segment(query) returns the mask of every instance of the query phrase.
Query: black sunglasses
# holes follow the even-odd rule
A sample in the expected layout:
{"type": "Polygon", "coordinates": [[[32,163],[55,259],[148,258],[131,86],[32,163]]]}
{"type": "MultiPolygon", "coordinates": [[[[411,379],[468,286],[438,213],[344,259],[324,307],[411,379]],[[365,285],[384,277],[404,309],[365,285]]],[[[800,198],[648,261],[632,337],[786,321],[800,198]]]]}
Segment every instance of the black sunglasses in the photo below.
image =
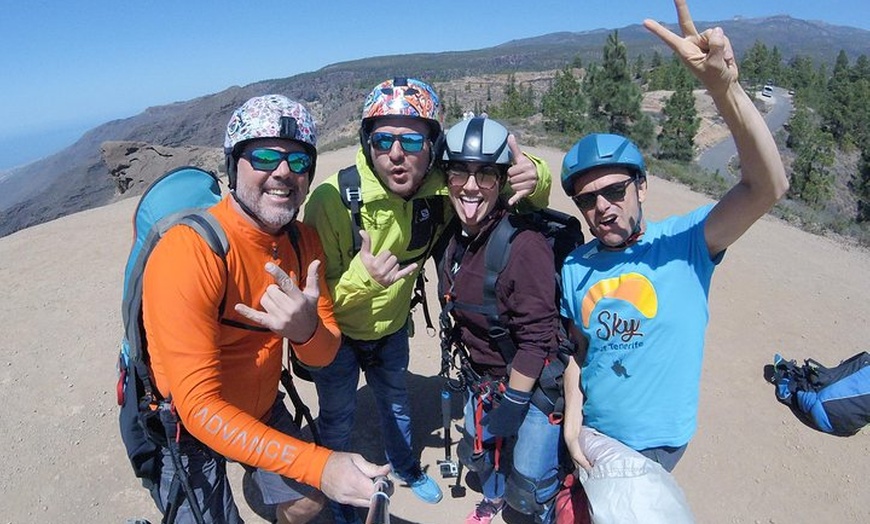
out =
{"type": "Polygon", "coordinates": [[[465,186],[470,178],[474,178],[478,187],[486,190],[491,189],[496,186],[500,178],[501,172],[497,167],[489,165],[483,166],[475,172],[471,172],[467,166],[461,165],[447,166],[447,181],[450,186],[459,188],[465,186]]]}
{"type": "Polygon", "coordinates": [[[636,176],[626,180],[609,185],[597,191],[588,192],[574,195],[571,197],[580,210],[587,211],[591,209],[595,206],[599,195],[603,197],[611,203],[622,201],[625,197],[628,186],[637,180],[636,176]]]}
{"type": "Polygon", "coordinates": [[[307,172],[310,168],[312,163],[312,158],[308,153],[299,151],[287,152],[287,153],[272,149],[266,148],[256,148],[251,150],[242,152],[241,156],[249,161],[254,169],[261,171],[271,171],[277,169],[281,162],[286,160],[290,169],[293,173],[300,174],[307,172]]]}
{"type": "Polygon", "coordinates": [[[418,133],[392,134],[385,132],[376,132],[371,134],[370,143],[377,151],[389,151],[392,147],[394,142],[398,140],[404,152],[415,153],[419,152],[423,149],[425,141],[425,135],[418,133]]]}

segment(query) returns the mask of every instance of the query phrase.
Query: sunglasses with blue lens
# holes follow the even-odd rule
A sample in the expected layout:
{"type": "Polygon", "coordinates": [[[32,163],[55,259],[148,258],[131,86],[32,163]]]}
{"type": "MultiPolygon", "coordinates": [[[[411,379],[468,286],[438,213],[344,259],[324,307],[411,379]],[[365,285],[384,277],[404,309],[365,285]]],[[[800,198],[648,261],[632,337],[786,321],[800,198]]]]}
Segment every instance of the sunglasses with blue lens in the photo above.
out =
{"type": "Polygon", "coordinates": [[[312,162],[312,158],[308,153],[299,151],[285,152],[267,148],[255,148],[242,153],[241,156],[249,161],[254,169],[261,171],[271,171],[277,169],[281,162],[286,160],[290,169],[293,173],[300,174],[306,173],[310,169],[312,162]]]}
{"type": "Polygon", "coordinates": [[[629,179],[606,186],[600,190],[573,195],[571,197],[580,210],[587,211],[595,207],[598,196],[602,196],[608,201],[612,203],[622,201],[625,197],[628,186],[637,180],[636,176],[629,179]]]}
{"type": "Polygon", "coordinates": [[[409,153],[415,153],[419,152],[423,149],[425,142],[425,135],[418,133],[394,134],[383,132],[376,132],[371,134],[370,143],[377,151],[389,151],[392,147],[394,142],[398,140],[403,150],[409,153]]]}

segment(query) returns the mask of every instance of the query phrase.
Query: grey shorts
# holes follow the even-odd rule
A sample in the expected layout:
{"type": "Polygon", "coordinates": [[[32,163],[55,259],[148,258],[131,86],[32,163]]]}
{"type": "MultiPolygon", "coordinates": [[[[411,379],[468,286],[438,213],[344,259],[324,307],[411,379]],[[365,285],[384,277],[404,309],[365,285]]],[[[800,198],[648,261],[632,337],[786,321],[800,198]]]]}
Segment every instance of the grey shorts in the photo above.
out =
{"type": "Polygon", "coordinates": [[[688,444],[678,447],[671,447],[665,446],[645,449],[638,452],[643,455],[660,464],[667,472],[672,472],[686,450],[688,444]]]}
{"type": "MultiPolygon", "coordinates": [[[[181,460],[190,484],[194,489],[198,504],[207,521],[233,523],[242,522],[226,474],[226,459],[207,448],[189,436],[180,441],[181,460]]],[[[262,502],[271,505],[295,501],[304,497],[311,497],[319,493],[315,488],[262,469],[241,465],[249,472],[260,492],[262,502]]],[[[171,486],[175,475],[175,466],[168,449],[163,449],[163,466],[159,489],[152,489],[152,496],[161,512],[166,513],[171,486]]],[[[291,436],[302,438],[300,430],[294,423],[284,401],[284,393],[279,393],[267,424],[271,427],[291,436]]],[[[176,523],[195,522],[188,502],[182,495],[176,518],[176,523]]]]}

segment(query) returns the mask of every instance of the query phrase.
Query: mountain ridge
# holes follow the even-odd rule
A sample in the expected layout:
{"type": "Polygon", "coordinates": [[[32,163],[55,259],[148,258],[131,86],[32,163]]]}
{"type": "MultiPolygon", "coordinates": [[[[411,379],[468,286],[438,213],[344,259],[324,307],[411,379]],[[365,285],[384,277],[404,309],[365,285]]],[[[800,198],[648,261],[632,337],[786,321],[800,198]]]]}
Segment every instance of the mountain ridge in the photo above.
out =
{"type": "MultiPolygon", "coordinates": [[[[513,40],[491,47],[477,50],[381,56],[330,64],[318,70],[288,77],[263,80],[243,86],[235,86],[188,100],[152,107],[133,117],[109,121],[86,132],[76,143],[46,158],[11,171],[0,180],[0,236],[77,211],[109,203],[121,197],[101,156],[101,144],[107,141],[139,142],[174,148],[185,146],[221,147],[227,116],[249,97],[269,92],[283,93],[304,103],[314,114],[319,126],[319,148],[328,149],[354,143],[361,104],[371,87],[386,78],[405,75],[419,77],[433,84],[445,102],[453,95],[461,102],[468,95],[461,89],[441,90],[440,85],[466,78],[466,90],[482,76],[513,72],[556,71],[579,57],[583,64],[599,60],[605,39],[614,30],[602,28],[583,32],[561,32],[513,40]]],[[[870,31],[778,15],[771,17],[695,23],[700,28],[718,25],[724,27],[739,58],[763,33],[765,45],[779,48],[786,61],[796,54],[812,56],[815,61],[832,62],[841,48],[852,59],[861,54],[870,54],[870,31]]],[[[670,56],[670,49],[638,23],[617,29],[630,57],[657,51],[664,56],[670,56]]],[[[496,100],[502,95],[496,84],[488,83],[496,100]]]]}

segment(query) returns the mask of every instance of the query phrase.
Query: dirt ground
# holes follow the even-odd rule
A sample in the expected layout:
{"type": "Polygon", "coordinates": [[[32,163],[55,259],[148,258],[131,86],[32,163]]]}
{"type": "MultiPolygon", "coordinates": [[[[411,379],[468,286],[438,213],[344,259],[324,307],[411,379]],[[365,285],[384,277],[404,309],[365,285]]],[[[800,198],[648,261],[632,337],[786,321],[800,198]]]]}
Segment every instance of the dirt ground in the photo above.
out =
{"type": "MultiPolygon", "coordinates": [[[[730,249],[714,276],[701,395],[699,430],[675,473],[699,523],[870,523],[870,428],[850,438],[831,437],[807,428],[775,400],[772,387],[761,376],[776,351],[791,359],[813,358],[831,365],[866,348],[870,329],[870,253],[835,241],[808,234],[775,219],[764,218],[730,249]]],[[[136,201],[131,199],[27,229],[0,240],[0,392],[5,403],[0,414],[0,461],[7,469],[0,477],[0,523],[74,522],[121,523],[133,517],[161,520],[148,496],[132,474],[118,435],[115,360],[121,335],[120,298],[123,267],[131,239],[130,220],[136,201]]],[[[432,507],[416,500],[406,488],[398,487],[391,504],[393,524],[462,522],[479,495],[470,489],[463,498],[450,497],[450,480],[437,477],[437,460],[444,457],[439,403],[438,338],[427,335],[418,311],[417,333],[412,342],[411,384],[417,446],[445,492],[444,501],[432,507]]],[[[709,201],[704,197],[652,176],[646,213],[652,220],[688,210],[709,201]]],[[[358,417],[355,446],[371,460],[383,462],[379,428],[366,417],[358,417]]],[[[318,181],[353,160],[351,149],[326,153],[318,160],[318,181]]],[[[240,468],[231,466],[231,474],[246,522],[262,522],[241,499],[240,468]]],[[[558,173],[562,152],[546,149],[533,149],[558,173]]],[[[359,414],[375,409],[367,386],[360,384],[359,414]]],[[[551,201],[553,207],[572,210],[556,184],[551,201]]],[[[309,384],[301,383],[302,393],[316,411],[316,398],[309,384]]],[[[507,514],[508,523],[520,521],[507,514]]]]}

